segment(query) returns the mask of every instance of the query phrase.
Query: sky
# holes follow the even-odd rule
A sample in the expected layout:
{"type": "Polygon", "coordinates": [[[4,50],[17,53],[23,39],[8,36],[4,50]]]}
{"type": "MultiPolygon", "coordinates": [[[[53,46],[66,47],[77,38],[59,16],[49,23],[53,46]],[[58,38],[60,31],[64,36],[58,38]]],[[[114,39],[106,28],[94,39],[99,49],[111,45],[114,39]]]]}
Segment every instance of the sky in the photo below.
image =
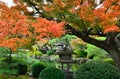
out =
{"type": "MultiPolygon", "coordinates": [[[[14,0],[0,0],[1,1],[5,2],[8,6],[9,7],[14,6],[15,5],[13,1],[14,0]]],[[[34,10],[30,7],[28,7],[26,8],[30,11],[32,11],[34,10]]],[[[100,0],[96,0],[97,2],[98,4],[100,0]]],[[[102,5],[100,5],[95,8],[98,8],[102,5]]]]}
{"type": "Polygon", "coordinates": [[[5,2],[10,8],[12,6],[16,4],[13,3],[13,0],[0,0],[1,1],[5,2]]]}
{"type": "MultiPolygon", "coordinates": [[[[16,4],[13,3],[13,0],[0,0],[1,1],[5,2],[10,8],[12,6],[16,4]]],[[[96,0],[97,2],[98,4],[100,0],[96,0]]]]}
{"type": "MultiPolygon", "coordinates": [[[[14,6],[15,5],[13,1],[14,0],[0,0],[1,1],[5,2],[8,6],[9,7],[14,6]]],[[[30,7],[28,7],[26,8],[30,11],[32,11],[34,10],[30,7]]]]}

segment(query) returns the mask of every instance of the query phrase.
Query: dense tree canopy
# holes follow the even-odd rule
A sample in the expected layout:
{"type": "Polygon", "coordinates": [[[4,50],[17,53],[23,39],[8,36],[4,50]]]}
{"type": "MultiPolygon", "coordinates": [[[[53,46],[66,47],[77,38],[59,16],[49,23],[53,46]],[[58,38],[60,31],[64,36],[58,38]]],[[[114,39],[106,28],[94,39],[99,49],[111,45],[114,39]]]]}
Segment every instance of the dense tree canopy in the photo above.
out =
{"type": "Polygon", "coordinates": [[[64,22],[57,23],[56,21],[48,21],[47,19],[43,18],[39,18],[37,19],[31,16],[28,16],[25,14],[30,12],[26,9],[23,8],[25,8],[24,4],[23,6],[15,6],[10,8],[5,5],[4,3],[0,2],[0,8],[1,6],[0,13],[0,38],[1,36],[0,41],[0,46],[11,48],[12,50],[16,50],[17,47],[21,47],[30,43],[33,42],[33,39],[37,41],[38,41],[42,38],[47,37],[59,37],[63,34],[65,33],[64,28],[63,30],[64,22]]]}
{"type": "MultiPolygon", "coordinates": [[[[39,13],[41,17],[44,17],[50,19],[56,19],[58,21],[64,20],[65,21],[69,24],[73,25],[73,27],[74,27],[81,30],[88,28],[91,28],[95,30],[97,30],[93,32],[99,31],[106,33],[113,31],[119,31],[118,22],[120,15],[119,8],[120,10],[119,3],[120,1],[118,0],[99,0],[101,1],[95,0],[18,0],[28,3],[25,5],[33,7],[36,11],[36,13],[39,13]],[[103,30],[105,31],[102,31],[103,30]]],[[[16,2],[18,1],[16,0],[15,0],[16,2]]]]}

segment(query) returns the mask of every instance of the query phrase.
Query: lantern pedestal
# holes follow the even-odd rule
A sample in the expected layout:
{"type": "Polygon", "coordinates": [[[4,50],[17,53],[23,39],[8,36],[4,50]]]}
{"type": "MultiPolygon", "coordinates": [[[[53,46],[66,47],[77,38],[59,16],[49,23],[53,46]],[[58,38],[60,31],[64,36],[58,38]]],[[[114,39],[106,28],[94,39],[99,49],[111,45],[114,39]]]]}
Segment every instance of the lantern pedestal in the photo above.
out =
{"type": "Polygon", "coordinates": [[[73,77],[73,73],[74,72],[70,71],[70,64],[73,63],[73,60],[59,60],[59,61],[61,64],[61,68],[63,71],[65,75],[65,79],[72,79],[73,77]],[[65,70],[64,65],[66,65],[66,69],[65,70]]]}
{"type": "Polygon", "coordinates": [[[59,60],[58,62],[62,63],[61,64],[61,69],[64,71],[70,71],[70,64],[73,63],[73,60],[59,60]],[[65,70],[64,65],[66,65],[66,69],[65,70]]]}
{"type": "Polygon", "coordinates": [[[73,79],[73,72],[71,71],[64,71],[65,77],[65,79],[73,79]]]}
{"type": "Polygon", "coordinates": [[[58,62],[61,63],[61,68],[63,71],[65,75],[65,79],[72,79],[73,77],[73,73],[74,72],[70,71],[70,64],[75,62],[72,60],[72,55],[74,53],[70,50],[66,48],[62,49],[64,50],[60,50],[56,51],[55,55],[59,55],[60,60],[59,58],[58,62]],[[65,65],[66,65],[66,66],[65,67],[65,65]]]}

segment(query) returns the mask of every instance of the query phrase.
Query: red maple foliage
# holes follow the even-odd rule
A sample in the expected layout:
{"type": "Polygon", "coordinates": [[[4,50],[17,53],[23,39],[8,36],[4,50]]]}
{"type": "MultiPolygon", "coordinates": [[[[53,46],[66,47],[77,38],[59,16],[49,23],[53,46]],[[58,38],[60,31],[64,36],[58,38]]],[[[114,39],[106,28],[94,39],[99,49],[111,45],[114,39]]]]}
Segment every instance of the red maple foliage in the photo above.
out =
{"type": "Polygon", "coordinates": [[[104,33],[113,32],[120,32],[120,30],[118,26],[114,25],[109,25],[111,26],[106,26],[106,29],[105,27],[104,33]]]}
{"type": "Polygon", "coordinates": [[[40,38],[45,37],[58,37],[62,36],[65,32],[65,29],[64,31],[63,27],[65,23],[63,22],[58,23],[55,21],[48,21],[47,19],[43,18],[38,18],[37,21],[36,21],[31,25],[33,26],[35,31],[35,35],[37,35],[37,40],[40,40],[40,38]]]}
{"type": "Polygon", "coordinates": [[[0,2],[0,8],[1,6],[0,13],[0,38],[1,36],[0,41],[0,46],[11,48],[14,52],[16,49],[17,48],[23,46],[29,43],[30,43],[30,39],[31,39],[33,35],[37,40],[38,42],[41,38],[46,37],[59,37],[63,34],[65,33],[64,29],[63,25],[64,27],[64,22],[58,23],[54,21],[48,21],[48,20],[43,18],[33,19],[29,19],[29,17],[27,17],[23,12],[25,11],[21,12],[17,7],[18,6],[14,7],[16,6],[10,8],[5,5],[4,3],[0,2]],[[33,32],[30,31],[31,27],[33,30],[33,32]]]}
{"type": "MultiPolygon", "coordinates": [[[[116,26],[116,24],[115,25],[116,21],[120,18],[120,0],[98,0],[100,1],[94,0],[64,0],[66,1],[58,0],[54,0],[53,3],[54,4],[50,6],[53,8],[49,11],[53,12],[51,11],[57,11],[62,12],[62,10],[67,11],[71,13],[76,15],[77,16],[82,20],[85,22],[87,22],[90,24],[87,26],[91,28],[96,27],[96,24],[99,24],[100,28],[101,28],[105,31],[104,33],[110,32],[110,31],[110,30],[108,31],[105,30],[109,28],[112,30],[111,31],[113,31],[111,28],[115,29],[114,30],[115,31],[117,31],[119,30],[114,28],[113,26],[115,26],[118,28],[120,27],[116,26]],[[111,27],[108,27],[109,26],[111,27]]],[[[86,27],[86,26],[81,24],[81,26],[79,25],[77,25],[78,29],[80,27],[86,27]]],[[[72,26],[75,27],[77,26],[72,26]]]]}

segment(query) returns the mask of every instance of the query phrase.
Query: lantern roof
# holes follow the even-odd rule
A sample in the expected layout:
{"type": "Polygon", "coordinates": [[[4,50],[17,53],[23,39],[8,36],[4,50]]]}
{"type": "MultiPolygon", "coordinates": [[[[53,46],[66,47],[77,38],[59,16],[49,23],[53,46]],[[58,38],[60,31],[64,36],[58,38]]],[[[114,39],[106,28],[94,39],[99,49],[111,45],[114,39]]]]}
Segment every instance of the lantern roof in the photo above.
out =
{"type": "Polygon", "coordinates": [[[69,55],[73,54],[73,51],[67,48],[62,49],[64,50],[57,50],[55,53],[55,55],[69,55]]]}

